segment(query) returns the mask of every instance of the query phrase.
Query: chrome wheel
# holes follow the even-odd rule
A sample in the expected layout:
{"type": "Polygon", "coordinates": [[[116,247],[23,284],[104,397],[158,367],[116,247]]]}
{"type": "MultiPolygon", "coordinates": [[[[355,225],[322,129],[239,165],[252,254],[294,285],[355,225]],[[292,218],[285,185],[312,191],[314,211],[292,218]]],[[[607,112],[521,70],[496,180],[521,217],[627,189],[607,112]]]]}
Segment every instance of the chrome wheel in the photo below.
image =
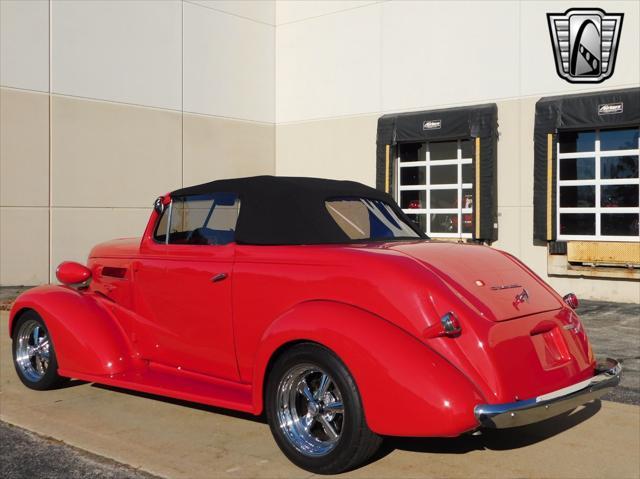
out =
{"type": "Polygon", "coordinates": [[[301,453],[308,456],[324,456],[333,450],[339,442],[343,430],[344,410],[341,393],[333,379],[324,371],[318,367],[310,364],[301,364],[290,369],[281,380],[278,386],[277,400],[278,408],[277,414],[279,426],[290,443],[301,453]]]}
{"type": "Polygon", "coordinates": [[[34,383],[40,381],[46,373],[49,367],[50,361],[50,341],[47,333],[42,324],[34,320],[26,320],[20,327],[16,335],[15,361],[21,373],[26,380],[34,383]]]}

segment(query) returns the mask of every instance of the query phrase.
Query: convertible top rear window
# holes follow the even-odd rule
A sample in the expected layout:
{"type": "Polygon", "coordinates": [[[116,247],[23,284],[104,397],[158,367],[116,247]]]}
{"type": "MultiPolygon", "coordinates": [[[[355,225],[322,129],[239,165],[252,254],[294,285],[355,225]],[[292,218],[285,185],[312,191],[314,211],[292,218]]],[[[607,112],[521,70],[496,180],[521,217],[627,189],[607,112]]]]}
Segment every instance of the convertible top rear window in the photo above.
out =
{"type": "Polygon", "coordinates": [[[380,240],[398,238],[420,238],[419,234],[402,218],[397,214],[390,205],[381,200],[362,198],[336,198],[325,201],[325,207],[335,222],[351,240],[380,240]]]}

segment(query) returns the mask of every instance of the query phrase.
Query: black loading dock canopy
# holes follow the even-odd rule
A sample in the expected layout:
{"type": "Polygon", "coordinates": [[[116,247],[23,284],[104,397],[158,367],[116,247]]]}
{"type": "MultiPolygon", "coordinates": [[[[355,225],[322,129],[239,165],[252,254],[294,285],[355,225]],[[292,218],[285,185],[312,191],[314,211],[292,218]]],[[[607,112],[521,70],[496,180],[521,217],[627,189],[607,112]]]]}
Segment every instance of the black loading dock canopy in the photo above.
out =
{"type": "Polygon", "coordinates": [[[473,138],[473,162],[474,170],[473,203],[473,238],[477,240],[492,241],[497,240],[497,230],[494,226],[497,222],[497,104],[482,105],[416,112],[384,115],[378,119],[377,140],[376,187],[394,196],[395,175],[394,160],[397,156],[397,145],[401,143],[411,143],[465,139],[473,138]]]}
{"type": "Polygon", "coordinates": [[[534,239],[541,241],[554,241],[557,237],[556,217],[557,211],[556,199],[557,177],[557,134],[559,130],[582,130],[608,128],[620,128],[640,125],[640,88],[626,89],[541,98],[536,105],[534,141],[535,146],[534,167],[534,239]]]}

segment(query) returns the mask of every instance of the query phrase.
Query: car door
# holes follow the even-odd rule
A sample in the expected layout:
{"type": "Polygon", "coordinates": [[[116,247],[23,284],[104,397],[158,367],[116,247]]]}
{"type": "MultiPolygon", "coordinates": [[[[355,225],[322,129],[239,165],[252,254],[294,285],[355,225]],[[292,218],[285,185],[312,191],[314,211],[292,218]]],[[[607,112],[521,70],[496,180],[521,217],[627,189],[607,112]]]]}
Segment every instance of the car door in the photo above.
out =
{"type": "Polygon", "coordinates": [[[157,252],[154,256],[140,262],[137,274],[140,288],[139,309],[143,316],[136,337],[142,357],[154,362],[220,378],[238,380],[233,334],[231,301],[232,269],[235,249],[234,238],[235,225],[239,210],[239,201],[236,194],[218,193],[214,194],[173,198],[165,212],[169,219],[161,218],[155,231],[156,245],[152,248],[157,252]],[[167,233],[156,230],[168,227],[167,233]]]}

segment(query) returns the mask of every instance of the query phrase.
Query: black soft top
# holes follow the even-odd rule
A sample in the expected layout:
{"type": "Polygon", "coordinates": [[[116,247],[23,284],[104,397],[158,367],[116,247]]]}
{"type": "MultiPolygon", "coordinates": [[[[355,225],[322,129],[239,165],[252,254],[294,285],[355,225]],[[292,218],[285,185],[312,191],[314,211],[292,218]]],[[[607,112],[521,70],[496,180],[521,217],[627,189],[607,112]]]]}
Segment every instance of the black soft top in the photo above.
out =
{"type": "Polygon", "coordinates": [[[352,242],[332,218],[325,206],[325,200],[334,198],[355,197],[385,201],[421,238],[426,237],[406,216],[391,197],[385,193],[357,182],[301,177],[256,176],[243,178],[218,180],[177,190],[170,193],[172,198],[195,195],[205,195],[215,193],[235,193],[239,195],[241,206],[236,228],[235,241],[243,244],[274,245],[342,243],[352,242]]]}

